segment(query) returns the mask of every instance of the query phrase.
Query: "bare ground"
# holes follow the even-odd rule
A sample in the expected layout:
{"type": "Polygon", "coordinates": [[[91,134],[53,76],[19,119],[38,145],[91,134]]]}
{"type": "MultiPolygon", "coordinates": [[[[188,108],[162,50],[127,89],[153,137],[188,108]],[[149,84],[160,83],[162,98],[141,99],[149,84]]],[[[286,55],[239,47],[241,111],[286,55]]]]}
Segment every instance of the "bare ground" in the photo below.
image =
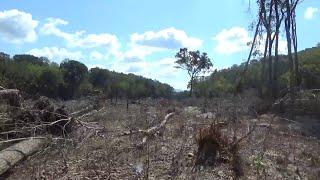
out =
{"type": "MultiPolygon", "coordinates": [[[[104,108],[87,117],[82,121],[91,122],[90,127],[104,127],[104,129],[87,128],[82,126],[74,127],[74,131],[64,140],[54,141],[47,149],[32,156],[17,166],[12,168],[4,177],[10,179],[150,179],[234,179],[234,173],[229,163],[218,162],[212,167],[199,167],[199,171],[193,171],[195,154],[197,150],[195,135],[200,128],[208,126],[215,121],[226,121],[230,123],[222,132],[231,139],[235,133],[238,138],[243,137],[256,123],[257,125],[253,133],[240,144],[240,151],[241,160],[240,164],[244,170],[244,176],[239,179],[320,179],[320,140],[313,137],[320,129],[312,124],[319,124],[319,120],[313,118],[307,128],[301,117],[297,122],[292,122],[271,114],[267,114],[257,117],[249,116],[243,109],[242,102],[235,106],[232,102],[214,102],[208,109],[211,113],[203,114],[200,109],[176,102],[171,102],[169,107],[164,107],[154,100],[146,100],[139,104],[132,104],[127,112],[124,101],[116,106],[108,102],[104,102],[104,108]],[[149,139],[143,147],[139,146],[143,138],[141,134],[124,135],[125,132],[135,131],[139,129],[146,129],[162,122],[167,110],[174,106],[176,113],[169,121],[163,133],[149,139]],[[309,131],[310,126],[314,131],[309,131]]],[[[75,111],[88,105],[88,103],[83,101],[71,101],[66,103],[70,111],[75,111]]]]}

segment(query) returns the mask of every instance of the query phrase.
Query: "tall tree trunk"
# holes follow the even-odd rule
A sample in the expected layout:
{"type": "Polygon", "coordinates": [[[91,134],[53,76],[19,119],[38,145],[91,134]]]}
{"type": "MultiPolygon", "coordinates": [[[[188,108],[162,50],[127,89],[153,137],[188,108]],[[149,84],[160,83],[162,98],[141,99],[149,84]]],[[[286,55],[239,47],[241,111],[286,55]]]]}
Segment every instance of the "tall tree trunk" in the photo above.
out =
{"type": "Polygon", "coordinates": [[[273,71],[273,79],[272,94],[274,99],[278,98],[279,87],[278,80],[278,65],[279,57],[278,53],[279,45],[279,31],[281,24],[280,18],[279,15],[279,11],[278,7],[279,5],[278,0],[275,0],[275,7],[276,23],[275,40],[275,57],[273,71]]]}
{"type": "Polygon", "coordinates": [[[192,97],[193,91],[193,89],[194,77],[192,74],[190,82],[190,92],[189,96],[192,97]]]}
{"type": "Polygon", "coordinates": [[[290,101],[289,99],[290,107],[290,115],[291,119],[294,119],[293,111],[294,99],[294,69],[293,65],[294,65],[292,54],[292,48],[291,29],[291,14],[290,1],[288,0],[285,1],[286,5],[286,14],[285,27],[287,43],[288,56],[289,62],[289,70],[290,74],[289,85],[289,93],[290,101]]]}
{"type": "Polygon", "coordinates": [[[269,46],[268,49],[268,93],[269,91],[268,95],[271,95],[273,84],[272,71],[273,67],[272,69],[272,50],[273,42],[271,37],[271,33],[270,32],[268,37],[267,37],[269,42],[268,45],[269,46]]]}
{"type": "Polygon", "coordinates": [[[300,85],[299,68],[298,59],[297,46],[297,42],[296,25],[296,16],[294,11],[290,14],[292,15],[291,20],[292,24],[291,22],[292,34],[292,39],[294,51],[294,71],[295,83],[294,81],[295,86],[299,86],[300,85]]]}
{"type": "Polygon", "coordinates": [[[268,44],[269,43],[268,38],[266,38],[265,43],[264,55],[262,61],[262,67],[261,74],[260,89],[260,95],[263,96],[263,88],[265,84],[265,67],[267,54],[268,44]]]}
{"type": "Polygon", "coordinates": [[[258,22],[256,26],[253,42],[252,42],[249,54],[246,62],[245,67],[244,69],[240,75],[240,76],[236,82],[235,88],[234,95],[236,95],[240,92],[242,81],[242,80],[244,77],[248,69],[249,63],[253,52],[254,46],[255,48],[256,40],[258,35],[259,29],[261,22],[261,17],[260,19],[261,13],[260,11],[259,15],[259,19],[258,22]]]}
{"type": "Polygon", "coordinates": [[[274,0],[271,0],[270,8],[269,10],[268,23],[266,29],[267,27],[267,38],[269,42],[268,45],[268,93],[269,91],[268,95],[270,95],[272,91],[273,80],[272,75],[272,48],[273,44],[272,35],[272,20],[273,6],[274,0]]]}

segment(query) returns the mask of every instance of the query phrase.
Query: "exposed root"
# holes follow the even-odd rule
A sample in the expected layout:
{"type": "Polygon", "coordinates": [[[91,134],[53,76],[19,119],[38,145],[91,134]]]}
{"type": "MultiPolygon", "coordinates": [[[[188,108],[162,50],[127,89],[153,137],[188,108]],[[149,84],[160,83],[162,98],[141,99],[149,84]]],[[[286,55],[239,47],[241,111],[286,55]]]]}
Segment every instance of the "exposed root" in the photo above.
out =
{"type": "Polygon", "coordinates": [[[198,146],[195,163],[193,170],[197,170],[197,167],[204,166],[213,166],[215,163],[217,159],[219,153],[228,146],[228,139],[224,136],[222,134],[219,128],[217,128],[213,125],[209,126],[211,127],[200,129],[196,137],[196,142],[198,146]]]}
{"type": "Polygon", "coordinates": [[[210,127],[200,129],[196,136],[196,142],[198,146],[194,166],[192,170],[194,171],[199,170],[201,166],[213,166],[216,162],[223,163],[229,163],[231,168],[234,173],[234,179],[238,179],[240,177],[244,175],[243,165],[241,156],[239,152],[240,145],[243,140],[250,136],[250,135],[255,129],[256,125],[250,130],[245,135],[240,138],[234,138],[232,142],[229,142],[228,137],[220,132],[222,128],[221,124],[217,125],[212,124],[210,127]]]}

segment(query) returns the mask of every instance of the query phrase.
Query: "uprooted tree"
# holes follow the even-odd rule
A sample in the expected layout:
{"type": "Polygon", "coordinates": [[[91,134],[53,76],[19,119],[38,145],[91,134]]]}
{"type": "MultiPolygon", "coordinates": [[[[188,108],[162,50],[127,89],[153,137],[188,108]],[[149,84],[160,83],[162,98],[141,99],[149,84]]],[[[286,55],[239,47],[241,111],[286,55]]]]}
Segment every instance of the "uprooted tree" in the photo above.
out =
{"type": "Polygon", "coordinates": [[[180,50],[175,56],[177,60],[174,62],[177,64],[176,68],[180,68],[186,70],[187,70],[188,74],[190,77],[190,81],[188,85],[190,89],[190,94],[188,95],[192,96],[193,90],[193,86],[195,78],[202,72],[208,71],[212,67],[212,63],[210,59],[207,55],[207,53],[202,53],[201,55],[200,51],[190,51],[189,52],[187,48],[180,48],[180,50]]]}

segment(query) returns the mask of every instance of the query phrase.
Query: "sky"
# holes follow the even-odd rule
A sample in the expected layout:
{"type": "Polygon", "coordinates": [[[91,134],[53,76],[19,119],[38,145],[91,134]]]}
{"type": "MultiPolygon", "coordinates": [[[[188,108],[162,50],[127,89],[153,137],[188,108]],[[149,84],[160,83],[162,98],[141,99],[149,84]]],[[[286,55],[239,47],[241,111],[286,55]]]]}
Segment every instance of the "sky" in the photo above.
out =
{"type": "MultiPolygon", "coordinates": [[[[207,0],[91,0],[48,0],[44,1],[36,0],[23,1],[19,0],[1,0],[0,13],[0,51],[13,55],[18,54],[31,54],[37,56],[44,56],[55,62],[59,63],[67,58],[80,61],[90,68],[99,67],[120,72],[137,74],[169,84],[179,90],[187,89],[188,77],[187,72],[175,68],[175,55],[181,47],[186,47],[190,50],[198,50],[202,52],[206,52],[214,65],[212,69],[220,69],[244,62],[248,55],[248,48],[247,43],[252,40],[253,33],[249,26],[255,20],[256,14],[253,0],[228,0],[219,1],[207,0]]],[[[299,50],[315,46],[320,40],[320,0],[305,0],[297,7],[297,22],[298,46],[299,50]]],[[[280,40],[280,52],[286,53],[286,42],[283,36],[280,40]]]]}

